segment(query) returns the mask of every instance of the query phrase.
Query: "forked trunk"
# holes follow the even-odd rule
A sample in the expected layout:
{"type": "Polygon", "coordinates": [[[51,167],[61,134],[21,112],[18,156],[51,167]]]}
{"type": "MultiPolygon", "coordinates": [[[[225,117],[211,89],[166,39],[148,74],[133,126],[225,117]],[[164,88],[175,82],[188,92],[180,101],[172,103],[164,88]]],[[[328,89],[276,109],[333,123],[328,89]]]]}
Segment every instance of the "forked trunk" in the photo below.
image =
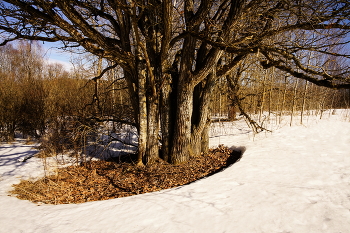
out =
{"type": "Polygon", "coordinates": [[[197,156],[203,153],[207,153],[209,148],[209,137],[210,117],[210,113],[209,108],[212,91],[214,87],[214,76],[211,72],[207,77],[202,83],[200,83],[195,87],[193,95],[193,103],[192,124],[191,147],[191,155],[197,156]]]}
{"type": "Polygon", "coordinates": [[[207,153],[209,148],[209,128],[210,124],[209,113],[209,109],[210,97],[213,86],[213,76],[209,75],[205,83],[205,85],[202,83],[195,87],[194,90],[190,86],[180,85],[177,97],[177,108],[174,133],[170,162],[174,164],[185,162],[192,156],[198,156],[202,153],[207,153]]]}

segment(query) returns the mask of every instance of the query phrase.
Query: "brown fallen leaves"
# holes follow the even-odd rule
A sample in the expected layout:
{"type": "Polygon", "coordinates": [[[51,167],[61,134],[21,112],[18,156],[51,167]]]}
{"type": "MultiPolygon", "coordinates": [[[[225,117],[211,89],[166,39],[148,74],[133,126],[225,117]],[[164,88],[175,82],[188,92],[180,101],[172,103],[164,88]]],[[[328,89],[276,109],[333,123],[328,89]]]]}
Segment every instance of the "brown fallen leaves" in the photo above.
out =
{"type": "Polygon", "coordinates": [[[130,162],[100,161],[94,161],[89,163],[84,166],[72,166],[60,169],[56,175],[48,176],[35,181],[23,180],[18,184],[14,185],[14,189],[10,192],[20,199],[25,199],[36,203],[57,204],[79,203],[91,201],[105,200],[115,198],[123,197],[167,189],[187,184],[217,172],[235,162],[236,160],[232,160],[233,152],[225,147],[221,146],[218,149],[211,150],[209,154],[193,158],[189,162],[178,165],[172,165],[160,160],[153,164],[142,167],[136,166],[130,162]]]}

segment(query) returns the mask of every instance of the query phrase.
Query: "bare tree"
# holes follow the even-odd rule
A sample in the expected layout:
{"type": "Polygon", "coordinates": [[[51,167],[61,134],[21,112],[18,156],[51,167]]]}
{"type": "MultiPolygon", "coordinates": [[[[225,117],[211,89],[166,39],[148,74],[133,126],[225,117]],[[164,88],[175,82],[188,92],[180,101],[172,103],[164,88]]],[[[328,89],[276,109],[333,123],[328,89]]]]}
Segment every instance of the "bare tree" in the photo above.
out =
{"type": "Polygon", "coordinates": [[[236,69],[238,64],[250,54],[259,54],[260,63],[264,69],[274,67],[291,75],[322,86],[337,88],[350,88],[349,67],[344,64],[337,68],[342,72],[330,72],[325,65],[330,62],[328,55],[349,58],[349,54],[344,54],[328,49],[335,46],[341,46],[348,43],[350,5],[340,0],[317,1],[313,0],[278,1],[248,0],[223,0],[219,1],[205,0],[200,1],[188,0],[173,1],[165,0],[158,1],[154,0],[97,0],[93,1],[79,0],[2,0],[0,4],[0,32],[2,45],[14,40],[21,39],[48,41],[62,41],[67,49],[79,46],[88,52],[108,60],[122,67],[134,111],[134,117],[141,136],[140,145],[144,145],[145,151],[141,153],[144,162],[151,162],[159,157],[158,129],[161,129],[163,158],[175,164],[188,160],[190,156],[206,150],[207,144],[201,142],[207,132],[210,91],[219,78],[224,76],[236,69]],[[310,51],[323,58],[323,63],[312,67],[305,65],[305,61],[297,55],[303,51],[310,51]],[[217,62],[228,53],[233,58],[226,64],[222,66],[217,62]]]}

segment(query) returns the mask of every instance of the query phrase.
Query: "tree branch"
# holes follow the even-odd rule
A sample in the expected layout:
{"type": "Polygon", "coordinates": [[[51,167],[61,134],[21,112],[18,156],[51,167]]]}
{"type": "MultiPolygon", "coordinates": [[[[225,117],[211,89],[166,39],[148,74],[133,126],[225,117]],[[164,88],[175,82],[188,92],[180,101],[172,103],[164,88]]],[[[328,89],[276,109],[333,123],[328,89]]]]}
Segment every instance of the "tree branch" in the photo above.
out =
{"type": "Polygon", "coordinates": [[[329,76],[328,74],[318,75],[319,76],[323,77],[323,79],[320,79],[307,74],[296,71],[289,66],[285,65],[282,61],[276,61],[270,62],[266,61],[262,61],[261,64],[264,68],[276,67],[277,68],[288,73],[297,78],[300,78],[306,80],[319,86],[324,86],[324,87],[340,89],[344,88],[346,89],[350,89],[350,78],[346,78],[337,76],[329,76]]]}
{"type": "Polygon", "coordinates": [[[119,65],[117,63],[111,66],[109,66],[103,70],[100,74],[100,75],[97,76],[91,79],[93,81],[95,81],[101,78],[102,78],[103,75],[108,71],[112,69],[113,69],[119,65]]]}

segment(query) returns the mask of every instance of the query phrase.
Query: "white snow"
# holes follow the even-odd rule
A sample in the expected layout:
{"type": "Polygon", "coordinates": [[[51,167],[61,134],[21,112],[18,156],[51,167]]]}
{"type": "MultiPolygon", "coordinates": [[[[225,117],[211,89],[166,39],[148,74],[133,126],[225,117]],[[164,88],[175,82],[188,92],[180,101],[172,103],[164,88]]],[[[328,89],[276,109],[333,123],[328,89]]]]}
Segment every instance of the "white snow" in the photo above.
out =
{"type": "Polygon", "coordinates": [[[276,126],[271,123],[271,128],[275,128],[273,133],[262,133],[254,136],[243,122],[225,123],[218,123],[219,127],[212,127],[211,147],[222,143],[228,146],[245,146],[246,150],[241,160],[222,172],[188,185],[158,192],[104,201],[64,205],[40,205],[8,196],[12,183],[18,183],[21,178],[36,177],[43,174],[42,161],[34,157],[22,162],[17,160],[34,153],[30,146],[19,143],[0,145],[0,231],[5,233],[18,232],[34,233],[65,232],[190,232],[292,232],[300,233],[319,232],[350,232],[350,119],[344,116],[344,110],[338,110],[337,115],[325,114],[321,120],[310,116],[305,126],[276,126]]]}

